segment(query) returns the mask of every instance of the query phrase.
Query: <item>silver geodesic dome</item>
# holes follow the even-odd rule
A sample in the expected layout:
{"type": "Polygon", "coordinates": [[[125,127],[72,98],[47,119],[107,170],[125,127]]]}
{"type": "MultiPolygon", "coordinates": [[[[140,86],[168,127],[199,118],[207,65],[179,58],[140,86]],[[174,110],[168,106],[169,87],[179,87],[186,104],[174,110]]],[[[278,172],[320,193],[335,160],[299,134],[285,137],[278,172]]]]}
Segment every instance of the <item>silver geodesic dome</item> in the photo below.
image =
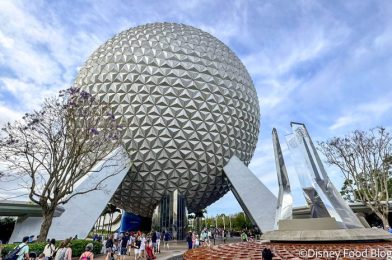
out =
{"type": "Polygon", "coordinates": [[[140,26],[121,32],[98,48],[89,58],[77,77],[75,84],[94,95],[102,102],[110,105],[116,118],[124,124],[123,141],[130,154],[133,165],[112,199],[112,203],[130,212],[144,216],[151,216],[155,207],[165,193],[177,189],[182,194],[186,196],[187,206],[190,212],[204,208],[223,196],[229,189],[222,172],[223,167],[234,154],[248,165],[254,152],[259,132],[259,107],[257,95],[248,72],[237,56],[224,44],[210,34],[190,26],[170,23],[155,23],[140,26]]]}

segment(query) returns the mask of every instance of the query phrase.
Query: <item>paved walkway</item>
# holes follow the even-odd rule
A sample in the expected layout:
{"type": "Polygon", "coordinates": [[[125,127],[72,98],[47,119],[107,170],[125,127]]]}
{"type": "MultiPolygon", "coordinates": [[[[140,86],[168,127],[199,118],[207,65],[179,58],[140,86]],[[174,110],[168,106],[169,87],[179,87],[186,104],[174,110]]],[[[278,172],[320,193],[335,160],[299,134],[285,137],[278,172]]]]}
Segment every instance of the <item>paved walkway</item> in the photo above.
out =
{"type": "MultiPolygon", "coordinates": [[[[186,242],[182,241],[179,242],[175,241],[170,241],[169,244],[169,249],[161,247],[161,253],[156,255],[157,259],[161,260],[165,260],[170,259],[176,256],[177,256],[181,257],[178,259],[182,259],[182,255],[187,251],[187,246],[186,242]]],[[[125,256],[124,260],[134,260],[135,258],[134,251],[133,249],[130,256],[125,256]]],[[[104,255],[100,255],[96,257],[95,256],[94,260],[105,260],[105,256],[104,255]]],[[[145,259],[145,257],[143,258],[138,258],[141,259],[145,259]]],[[[161,246],[163,245],[162,243],[161,246]]]]}
{"type": "MultiPolygon", "coordinates": [[[[161,247],[161,253],[156,255],[156,259],[161,260],[178,260],[183,259],[183,255],[188,251],[187,244],[185,241],[170,241],[169,244],[169,249],[168,249],[161,247]]],[[[134,251],[133,249],[130,256],[125,256],[124,260],[134,260],[135,258],[134,251]]],[[[239,238],[228,238],[227,242],[225,243],[230,243],[237,242],[241,239],[239,238]]],[[[218,238],[214,241],[216,245],[224,244],[222,238],[218,238]]],[[[94,258],[94,260],[105,260],[105,256],[103,255],[99,255],[94,258]]],[[[211,240],[211,241],[211,246],[215,245],[213,240],[211,240]]],[[[73,260],[77,260],[80,258],[73,258],[73,260]]],[[[140,258],[138,259],[142,259],[144,258],[140,258]]]]}

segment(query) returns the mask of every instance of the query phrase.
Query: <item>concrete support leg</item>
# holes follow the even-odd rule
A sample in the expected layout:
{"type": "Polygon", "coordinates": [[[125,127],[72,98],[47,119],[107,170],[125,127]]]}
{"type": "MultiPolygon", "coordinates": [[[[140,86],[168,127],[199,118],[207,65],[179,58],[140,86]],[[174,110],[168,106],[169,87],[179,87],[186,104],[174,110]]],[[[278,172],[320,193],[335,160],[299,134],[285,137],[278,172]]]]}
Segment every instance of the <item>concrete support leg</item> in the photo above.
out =
{"type": "Polygon", "coordinates": [[[231,185],[231,189],[244,211],[251,219],[254,224],[263,232],[274,230],[277,199],[275,195],[251,172],[245,164],[236,157],[234,155],[223,169],[231,185]]]}
{"type": "MultiPolygon", "coordinates": [[[[101,189],[92,191],[84,194],[78,195],[70,199],[64,206],[64,212],[58,217],[54,218],[48,234],[48,238],[54,238],[60,240],[71,237],[86,238],[99,216],[130,169],[131,163],[126,151],[121,146],[110,153],[102,162],[95,166],[92,170],[78,186],[74,190],[73,194],[91,189],[98,183],[104,180],[100,185],[101,189]]],[[[22,241],[23,236],[38,235],[42,219],[41,217],[29,217],[23,221],[18,221],[9,242],[22,241]]]]}

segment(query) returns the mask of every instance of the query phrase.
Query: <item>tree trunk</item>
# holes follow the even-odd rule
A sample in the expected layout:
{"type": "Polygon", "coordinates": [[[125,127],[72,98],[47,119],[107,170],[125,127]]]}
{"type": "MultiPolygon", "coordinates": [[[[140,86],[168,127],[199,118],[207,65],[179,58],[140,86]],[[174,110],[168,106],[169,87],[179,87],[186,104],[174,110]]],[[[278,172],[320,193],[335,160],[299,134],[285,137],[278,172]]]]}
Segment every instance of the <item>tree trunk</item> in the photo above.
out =
{"type": "Polygon", "coordinates": [[[379,217],[382,222],[384,230],[386,227],[386,226],[390,226],[389,225],[388,217],[383,214],[379,212],[375,212],[378,217],[379,217]]]}
{"type": "Polygon", "coordinates": [[[54,214],[55,208],[53,210],[49,209],[48,210],[43,212],[43,222],[42,222],[39,236],[37,239],[38,242],[44,242],[46,241],[49,229],[52,223],[53,218],[54,214]]]}

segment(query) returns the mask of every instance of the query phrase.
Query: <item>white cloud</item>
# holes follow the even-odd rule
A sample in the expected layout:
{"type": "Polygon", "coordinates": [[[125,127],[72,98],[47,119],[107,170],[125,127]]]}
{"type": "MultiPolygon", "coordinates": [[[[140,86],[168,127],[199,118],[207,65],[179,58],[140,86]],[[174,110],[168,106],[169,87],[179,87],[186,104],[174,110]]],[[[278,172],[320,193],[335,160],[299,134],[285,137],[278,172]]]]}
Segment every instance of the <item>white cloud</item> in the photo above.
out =
{"type": "Polygon", "coordinates": [[[6,36],[0,31],[0,45],[4,46],[6,48],[10,48],[14,45],[14,41],[13,39],[6,36]]]}
{"type": "Polygon", "coordinates": [[[22,117],[23,115],[24,114],[13,109],[3,105],[0,105],[0,125],[5,124],[3,123],[13,121],[15,120],[22,117]]]}
{"type": "Polygon", "coordinates": [[[392,108],[392,99],[383,97],[384,98],[378,99],[373,101],[360,104],[355,108],[348,109],[349,111],[344,114],[337,119],[329,128],[330,130],[334,130],[355,125],[358,126],[365,125],[370,126],[368,125],[375,126],[384,124],[380,120],[384,115],[389,114],[392,108]]]}
{"type": "MultiPolygon", "coordinates": [[[[58,87],[46,88],[37,85],[32,82],[28,82],[20,80],[13,78],[2,78],[1,81],[3,86],[0,90],[4,92],[4,90],[10,93],[23,105],[17,106],[13,109],[23,110],[22,109],[28,110],[24,112],[30,111],[39,107],[39,105],[43,103],[44,98],[56,95],[60,89],[66,88],[64,85],[59,85],[58,87]]],[[[14,113],[15,116],[19,113],[14,113]]]]}
{"type": "Polygon", "coordinates": [[[331,130],[336,130],[336,129],[344,127],[353,123],[355,123],[361,120],[361,118],[353,116],[354,115],[347,115],[339,117],[333,125],[328,128],[331,130]]]}
{"type": "MultiPolygon", "coordinates": [[[[276,193],[277,189],[276,173],[270,134],[272,127],[277,127],[279,131],[289,131],[288,125],[291,120],[300,120],[312,127],[311,132],[320,139],[337,132],[344,133],[358,126],[369,128],[376,125],[392,125],[390,116],[392,95],[390,91],[392,60],[392,39],[391,6],[385,3],[381,6],[364,1],[355,3],[349,2],[338,5],[315,2],[243,1],[167,1],[148,4],[143,1],[124,2],[115,0],[110,2],[99,1],[79,2],[76,7],[73,1],[57,2],[33,1],[0,1],[0,121],[11,120],[38,106],[44,96],[51,95],[72,83],[78,68],[97,47],[115,34],[130,27],[148,22],[171,21],[184,23],[206,30],[224,42],[237,53],[250,72],[259,96],[261,107],[261,131],[257,148],[250,166],[251,170],[276,193]],[[9,96],[18,101],[10,104],[9,96]],[[357,15],[366,12],[365,18],[357,15]],[[362,85],[369,84],[373,88],[367,88],[362,85]]],[[[233,196],[229,195],[213,206],[220,210],[239,209],[237,204],[232,205],[233,196]]],[[[297,182],[289,162],[286,162],[293,177],[293,186],[297,182]]],[[[300,189],[294,188],[298,197],[302,197],[300,189]]]]}
{"type": "Polygon", "coordinates": [[[61,18],[55,15],[52,10],[42,13],[43,3],[28,4],[17,1],[0,1],[0,22],[8,26],[2,26],[0,33],[0,67],[6,67],[10,75],[0,77],[0,87],[4,97],[10,94],[14,96],[17,101],[12,109],[29,111],[38,107],[45,97],[55,95],[59,89],[67,88],[72,84],[77,72],[77,68],[81,63],[103,40],[94,34],[84,31],[69,32],[60,20],[61,18]]]}

